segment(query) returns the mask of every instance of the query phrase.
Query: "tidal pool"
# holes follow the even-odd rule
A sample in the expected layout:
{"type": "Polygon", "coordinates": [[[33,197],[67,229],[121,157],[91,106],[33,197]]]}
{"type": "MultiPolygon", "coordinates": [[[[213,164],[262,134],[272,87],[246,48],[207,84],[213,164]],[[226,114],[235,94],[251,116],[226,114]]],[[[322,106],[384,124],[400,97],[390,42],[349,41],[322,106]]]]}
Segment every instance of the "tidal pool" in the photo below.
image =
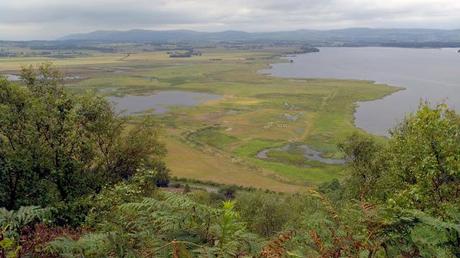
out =
{"type": "Polygon", "coordinates": [[[120,97],[117,96],[107,97],[114,105],[115,111],[127,115],[137,114],[151,111],[156,114],[162,114],[168,112],[171,107],[178,106],[189,107],[196,106],[205,102],[215,100],[222,98],[221,96],[216,94],[195,92],[181,91],[166,91],[158,91],[148,95],[128,95],[120,97]]]}
{"type": "Polygon", "coordinates": [[[18,81],[20,80],[20,76],[12,74],[4,74],[6,75],[2,75],[9,81],[18,81]]]}
{"type": "Polygon", "coordinates": [[[285,152],[294,151],[300,151],[305,159],[312,161],[316,161],[327,164],[334,165],[341,165],[346,163],[346,161],[341,159],[331,159],[323,157],[321,152],[313,149],[309,146],[304,144],[299,144],[291,143],[281,147],[265,149],[257,153],[256,157],[260,159],[270,159],[269,152],[274,151],[281,151],[285,152]]]}

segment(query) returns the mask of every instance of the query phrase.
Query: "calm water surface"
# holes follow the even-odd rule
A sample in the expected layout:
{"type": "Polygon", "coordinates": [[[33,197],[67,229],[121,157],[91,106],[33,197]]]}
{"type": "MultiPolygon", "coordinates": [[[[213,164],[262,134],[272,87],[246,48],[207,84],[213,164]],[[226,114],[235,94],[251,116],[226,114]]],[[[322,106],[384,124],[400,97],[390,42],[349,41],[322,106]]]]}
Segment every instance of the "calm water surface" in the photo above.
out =
{"type": "Polygon", "coordinates": [[[433,103],[445,102],[460,112],[460,53],[457,53],[458,49],[414,49],[369,47],[367,48],[322,48],[320,53],[303,54],[290,58],[295,62],[291,63],[274,64],[271,69],[264,71],[278,77],[355,79],[372,80],[377,82],[407,88],[403,90],[379,100],[359,103],[355,116],[355,125],[369,132],[381,135],[386,135],[389,129],[393,127],[409,112],[416,110],[421,100],[428,100],[433,103]]]}
{"type": "Polygon", "coordinates": [[[211,100],[217,100],[221,98],[221,96],[215,94],[181,91],[159,91],[149,95],[143,95],[139,96],[133,95],[128,95],[121,97],[109,97],[109,100],[113,102],[116,111],[126,115],[131,115],[148,111],[152,111],[157,114],[162,114],[168,112],[170,107],[177,106],[195,106],[211,100]]]}
{"type": "Polygon", "coordinates": [[[19,81],[21,79],[20,76],[12,74],[2,74],[2,76],[6,77],[7,80],[12,81],[19,81]]]}
{"type": "MultiPolygon", "coordinates": [[[[22,78],[18,75],[12,74],[2,74],[2,76],[6,77],[6,79],[13,82],[20,81],[21,79],[22,78]]],[[[62,79],[69,80],[74,80],[81,79],[81,77],[77,76],[66,76],[62,79]]]]}
{"type": "Polygon", "coordinates": [[[322,153],[311,148],[310,146],[302,144],[297,144],[291,143],[284,146],[277,148],[271,148],[265,149],[257,153],[256,157],[260,159],[270,159],[269,154],[272,151],[282,151],[286,152],[296,150],[301,152],[306,160],[315,161],[316,161],[327,164],[336,165],[341,165],[346,163],[346,161],[341,159],[335,159],[323,158],[322,153]]]}

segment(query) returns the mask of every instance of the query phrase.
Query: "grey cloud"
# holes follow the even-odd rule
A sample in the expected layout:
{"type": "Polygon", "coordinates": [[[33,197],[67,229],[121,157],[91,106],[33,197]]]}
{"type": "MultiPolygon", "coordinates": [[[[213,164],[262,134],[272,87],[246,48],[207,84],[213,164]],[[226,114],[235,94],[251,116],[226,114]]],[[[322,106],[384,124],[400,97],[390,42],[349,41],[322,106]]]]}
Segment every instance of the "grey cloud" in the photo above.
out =
{"type": "Polygon", "coordinates": [[[85,0],[73,1],[51,0],[0,0],[0,38],[51,38],[70,33],[104,29],[126,29],[133,28],[156,29],[177,29],[224,30],[228,29],[258,31],[275,30],[341,28],[350,26],[359,27],[428,27],[451,28],[460,27],[460,1],[456,0],[299,0],[129,0],[85,0]]]}
{"type": "Polygon", "coordinates": [[[86,24],[96,24],[109,25],[128,24],[146,25],[157,24],[175,24],[199,22],[202,18],[192,13],[185,13],[176,11],[156,10],[152,10],[144,8],[137,8],[134,6],[119,7],[119,6],[114,7],[108,6],[100,9],[90,8],[86,8],[83,6],[59,6],[55,7],[41,7],[30,10],[15,10],[13,9],[0,11],[0,23],[27,23],[72,22],[86,24]]]}

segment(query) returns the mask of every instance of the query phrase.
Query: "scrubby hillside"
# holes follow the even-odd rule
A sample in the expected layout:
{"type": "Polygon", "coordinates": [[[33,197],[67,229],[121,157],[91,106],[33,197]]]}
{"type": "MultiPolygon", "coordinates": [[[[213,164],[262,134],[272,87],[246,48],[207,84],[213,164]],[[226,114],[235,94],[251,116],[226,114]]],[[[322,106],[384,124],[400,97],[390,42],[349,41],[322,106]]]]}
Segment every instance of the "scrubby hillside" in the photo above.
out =
{"type": "Polygon", "coordinates": [[[0,207],[0,239],[0,257],[292,257],[460,257],[460,116],[443,105],[433,107],[423,103],[417,112],[409,116],[393,130],[389,139],[382,141],[360,134],[351,134],[339,147],[347,157],[346,176],[342,181],[335,180],[303,193],[288,194],[231,186],[218,186],[194,181],[171,179],[162,160],[165,154],[155,122],[139,120],[128,124],[114,113],[106,100],[92,95],[75,95],[62,88],[58,72],[46,65],[37,69],[27,68],[23,70],[23,84],[17,85],[0,78],[0,207]]]}

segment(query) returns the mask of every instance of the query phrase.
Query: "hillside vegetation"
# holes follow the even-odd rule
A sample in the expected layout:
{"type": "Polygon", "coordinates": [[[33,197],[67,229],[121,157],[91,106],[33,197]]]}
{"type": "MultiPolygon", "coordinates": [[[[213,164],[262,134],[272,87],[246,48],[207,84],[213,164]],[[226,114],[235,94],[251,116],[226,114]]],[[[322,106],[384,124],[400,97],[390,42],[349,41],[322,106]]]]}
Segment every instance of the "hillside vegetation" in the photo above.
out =
{"type": "MultiPolygon", "coordinates": [[[[60,74],[48,65],[23,69],[21,85],[0,78],[0,208],[0,234],[0,257],[460,257],[460,117],[444,105],[433,107],[426,103],[394,129],[388,140],[376,139],[352,129],[333,102],[323,102],[347,94],[340,87],[331,85],[336,95],[327,95],[317,82],[293,81],[288,87],[292,97],[285,92],[287,99],[296,105],[310,105],[297,98],[303,87],[325,94],[313,108],[312,115],[325,115],[327,120],[317,120],[322,131],[309,140],[313,146],[316,140],[331,139],[328,144],[332,154],[341,151],[348,162],[340,180],[328,180],[300,193],[280,193],[233,186],[221,186],[188,180],[172,181],[164,162],[165,149],[158,131],[159,121],[137,118],[127,123],[126,119],[115,114],[106,99],[90,94],[82,95],[63,88],[60,74]],[[332,134],[345,127],[339,138],[323,138],[327,121],[341,126],[330,130],[332,134]],[[334,116],[323,110],[332,110],[341,115],[334,116]]],[[[258,122],[259,117],[270,116],[274,105],[285,105],[276,99],[265,104],[271,95],[266,93],[260,98],[261,88],[249,88],[241,75],[242,83],[229,83],[220,91],[228,96],[218,105],[231,106],[235,102],[249,106],[256,105],[265,110],[249,119],[246,112],[236,114],[238,123],[258,122]],[[245,97],[232,98],[230,93],[246,92],[245,97]]],[[[249,138],[250,126],[236,134],[221,135],[219,126],[194,131],[184,142],[212,145],[212,150],[227,149],[239,138],[249,138]]],[[[272,146],[267,140],[249,139],[243,145],[235,146],[235,153],[257,164],[249,155],[260,146],[272,146]]],[[[205,86],[192,82],[178,86],[197,90],[205,86]]],[[[177,72],[157,74],[164,80],[170,73],[176,81],[177,72]]],[[[352,110],[353,103],[343,96],[345,106],[352,110]]],[[[218,74],[224,81],[227,74],[225,69],[218,74]]],[[[183,117],[200,116],[195,110],[183,117]]],[[[275,88],[267,82],[265,86],[269,92],[275,88]]],[[[196,108],[202,110],[215,108],[211,105],[196,108]]],[[[263,132],[267,135],[280,133],[275,130],[263,132]]],[[[358,86],[365,92],[369,85],[358,86]]],[[[212,80],[215,73],[205,77],[212,80]]],[[[172,122],[166,117],[163,122],[172,122]]],[[[286,171],[280,168],[279,175],[286,171]]]]}

